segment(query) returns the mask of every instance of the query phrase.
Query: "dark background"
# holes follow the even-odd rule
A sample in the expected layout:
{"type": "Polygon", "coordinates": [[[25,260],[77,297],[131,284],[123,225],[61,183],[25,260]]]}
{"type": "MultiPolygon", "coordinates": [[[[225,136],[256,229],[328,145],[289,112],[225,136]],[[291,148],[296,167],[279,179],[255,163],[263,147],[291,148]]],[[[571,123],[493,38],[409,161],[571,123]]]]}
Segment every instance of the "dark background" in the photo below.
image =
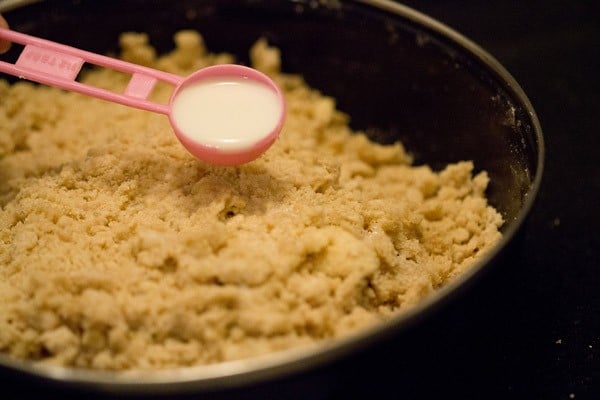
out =
{"type": "Polygon", "coordinates": [[[469,37],[496,57],[520,83],[532,102],[540,118],[546,144],[545,171],[542,186],[533,210],[518,242],[504,263],[488,274],[462,297],[398,343],[392,341],[365,355],[351,367],[353,377],[343,384],[336,393],[337,398],[348,396],[363,398],[373,397],[378,393],[387,393],[389,398],[526,399],[600,399],[600,212],[599,130],[600,124],[600,1],[454,0],[413,0],[404,3],[441,21],[469,37]]]}
{"type": "MultiPolygon", "coordinates": [[[[340,374],[341,380],[316,382],[317,387],[299,388],[293,397],[304,398],[322,397],[337,399],[355,398],[460,399],[600,399],[600,243],[598,141],[600,121],[600,2],[593,0],[565,1],[489,0],[410,0],[405,3],[449,25],[485,48],[509,70],[525,90],[538,113],[546,140],[546,157],[543,183],[534,208],[518,239],[501,264],[486,274],[459,298],[410,331],[333,366],[340,374]]],[[[16,377],[0,376],[0,398],[72,398],[16,377]]],[[[260,396],[267,398],[290,397],[289,390],[279,392],[276,386],[260,396]]]]}

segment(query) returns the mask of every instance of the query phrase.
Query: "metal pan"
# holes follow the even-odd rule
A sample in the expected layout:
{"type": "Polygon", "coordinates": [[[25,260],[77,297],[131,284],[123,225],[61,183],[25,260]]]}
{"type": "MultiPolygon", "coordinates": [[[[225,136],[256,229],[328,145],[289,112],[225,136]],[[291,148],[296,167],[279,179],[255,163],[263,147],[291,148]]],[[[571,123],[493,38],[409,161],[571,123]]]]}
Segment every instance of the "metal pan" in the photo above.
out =
{"type": "Polygon", "coordinates": [[[313,379],[328,379],[322,368],[390,336],[400,336],[424,318],[431,318],[438,307],[448,302],[482,272],[501,262],[501,255],[515,236],[531,208],[540,184],[544,155],[543,137],[535,111],[520,86],[494,58],[465,37],[427,16],[394,2],[385,0],[321,1],[244,0],[116,1],[75,0],[58,2],[0,1],[0,10],[10,22],[13,29],[100,53],[115,52],[118,35],[124,31],[141,31],[149,33],[152,43],[161,51],[170,50],[173,33],[186,27],[201,30],[210,50],[232,52],[242,61],[247,61],[247,50],[256,38],[263,36],[282,50],[285,71],[303,74],[310,85],[337,99],[339,108],[351,115],[353,128],[365,129],[375,140],[385,143],[401,140],[414,155],[417,164],[427,163],[435,168],[463,159],[473,160],[477,168],[487,170],[492,181],[487,196],[504,217],[503,240],[469,271],[410,311],[393,318],[385,323],[311,350],[292,350],[251,359],[171,371],[118,373],[61,368],[17,361],[0,354],[0,367],[5,371],[31,380],[90,392],[147,395],[153,394],[222,393],[237,389],[247,394],[250,387],[276,385],[310,385],[313,379]]]}

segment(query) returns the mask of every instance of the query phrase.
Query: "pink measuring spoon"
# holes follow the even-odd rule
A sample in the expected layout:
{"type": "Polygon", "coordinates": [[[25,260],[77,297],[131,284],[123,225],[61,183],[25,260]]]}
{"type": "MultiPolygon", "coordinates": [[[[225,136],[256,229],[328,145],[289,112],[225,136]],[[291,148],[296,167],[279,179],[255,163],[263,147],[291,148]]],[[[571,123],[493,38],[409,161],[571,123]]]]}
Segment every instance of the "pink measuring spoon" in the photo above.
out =
{"type": "Polygon", "coordinates": [[[126,62],[20,33],[0,27],[0,38],[25,46],[14,65],[0,60],[0,72],[48,85],[136,108],[167,115],[175,134],[184,147],[193,155],[206,162],[219,165],[238,165],[254,160],[269,148],[279,135],[284,121],[285,111],[284,97],[280,89],[268,76],[254,69],[238,65],[229,64],[207,67],[185,77],[126,62]],[[77,82],[77,76],[85,62],[95,65],[131,74],[128,85],[122,94],[77,82]],[[167,104],[160,104],[147,99],[158,80],[175,87],[167,104]]]}

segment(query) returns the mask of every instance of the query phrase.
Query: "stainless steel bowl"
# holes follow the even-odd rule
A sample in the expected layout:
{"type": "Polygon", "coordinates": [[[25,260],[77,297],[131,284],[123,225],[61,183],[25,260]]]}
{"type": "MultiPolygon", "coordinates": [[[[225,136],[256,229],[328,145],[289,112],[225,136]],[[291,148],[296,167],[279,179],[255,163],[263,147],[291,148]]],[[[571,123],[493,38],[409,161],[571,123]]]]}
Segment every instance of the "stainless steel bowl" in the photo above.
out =
{"type": "MultiPolygon", "coordinates": [[[[469,271],[410,311],[381,324],[348,337],[310,350],[290,350],[256,358],[213,365],[164,371],[118,373],[54,367],[19,361],[0,355],[0,366],[3,371],[40,383],[93,392],[143,395],[228,392],[266,385],[305,385],[315,379],[329,379],[323,369],[332,363],[390,336],[400,336],[424,318],[433,318],[433,312],[473,281],[479,273],[501,262],[501,253],[514,238],[532,206],[541,181],[544,155],[542,132],[533,107],[516,81],[492,56],[465,37],[433,19],[395,2],[382,0],[326,1],[304,0],[255,0],[111,1],[73,0],[60,2],[0,1],[0,9],[14,29],[97,52],[115,51],[119,33],[134,30],[148,32],[152,43],[165,52],[170,48],[173,32],[183,28],[193,28],[201,31],[211,50],[233,52],[242,61],[247,60],[247,50],[256,38],[263,36],[282,49],[284,70],[302,74],[311,85],[336,98],[340,108],[350,114],[355,128],[365,129],[376,140],[386,143],[401,140],[414,155],[417,163],[427,163],[435,168],[463,159],[473,160],[477,168],[487,170],[492,181],[488,194],[491,203],[504,215],[503,237],[498,245],[469,271]]],[[[17,57],[15,50],[5,57],[17,57]]]]}

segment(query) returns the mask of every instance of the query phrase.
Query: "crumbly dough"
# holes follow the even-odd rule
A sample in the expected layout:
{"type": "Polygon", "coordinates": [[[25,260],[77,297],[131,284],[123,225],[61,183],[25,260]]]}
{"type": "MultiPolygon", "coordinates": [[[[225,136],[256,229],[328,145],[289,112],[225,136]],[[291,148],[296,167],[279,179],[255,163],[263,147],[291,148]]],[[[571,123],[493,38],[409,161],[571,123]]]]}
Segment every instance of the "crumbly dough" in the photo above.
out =
{"type": "MultiPolygon", "coordinates": [[[[12,356],[60,365],[104,369],[154,369],[216,363],[334,339],[406,310],[468,268],[500,238],[501,215],[487,204],[484,194],[489,179],[484,171],[474,176],[472,162],[458,162],[437,173],[426,166],[414,166],[401,144],[383,145],[370,142],[363,133],[350,131],[347,116],[335,109],[335,100],[307,87],[301,77],[280,73],[280,53],[260,39],[250,51],[254,66],[274,77],[286,94],[288,115],[281,137],[270,150],[254,162],[236,168],[210,166],[191,157],[175,139],[166,117],[26,82],[0,84],[0,351],[12,356]]],[[[121,39],[123,59],[186,75],[206,65],[235,61],[228,54],[208,54],[199,33],[184,31],[177,34],[175,51],[159,58],[143,34],[124,34],[121,39]]],[[[86,72],[85,82],[122,92],[129,77],[107,69],[86,72]]],[[[152,96],[165,103],[171,88],[158,86],[152,96]]]]}

